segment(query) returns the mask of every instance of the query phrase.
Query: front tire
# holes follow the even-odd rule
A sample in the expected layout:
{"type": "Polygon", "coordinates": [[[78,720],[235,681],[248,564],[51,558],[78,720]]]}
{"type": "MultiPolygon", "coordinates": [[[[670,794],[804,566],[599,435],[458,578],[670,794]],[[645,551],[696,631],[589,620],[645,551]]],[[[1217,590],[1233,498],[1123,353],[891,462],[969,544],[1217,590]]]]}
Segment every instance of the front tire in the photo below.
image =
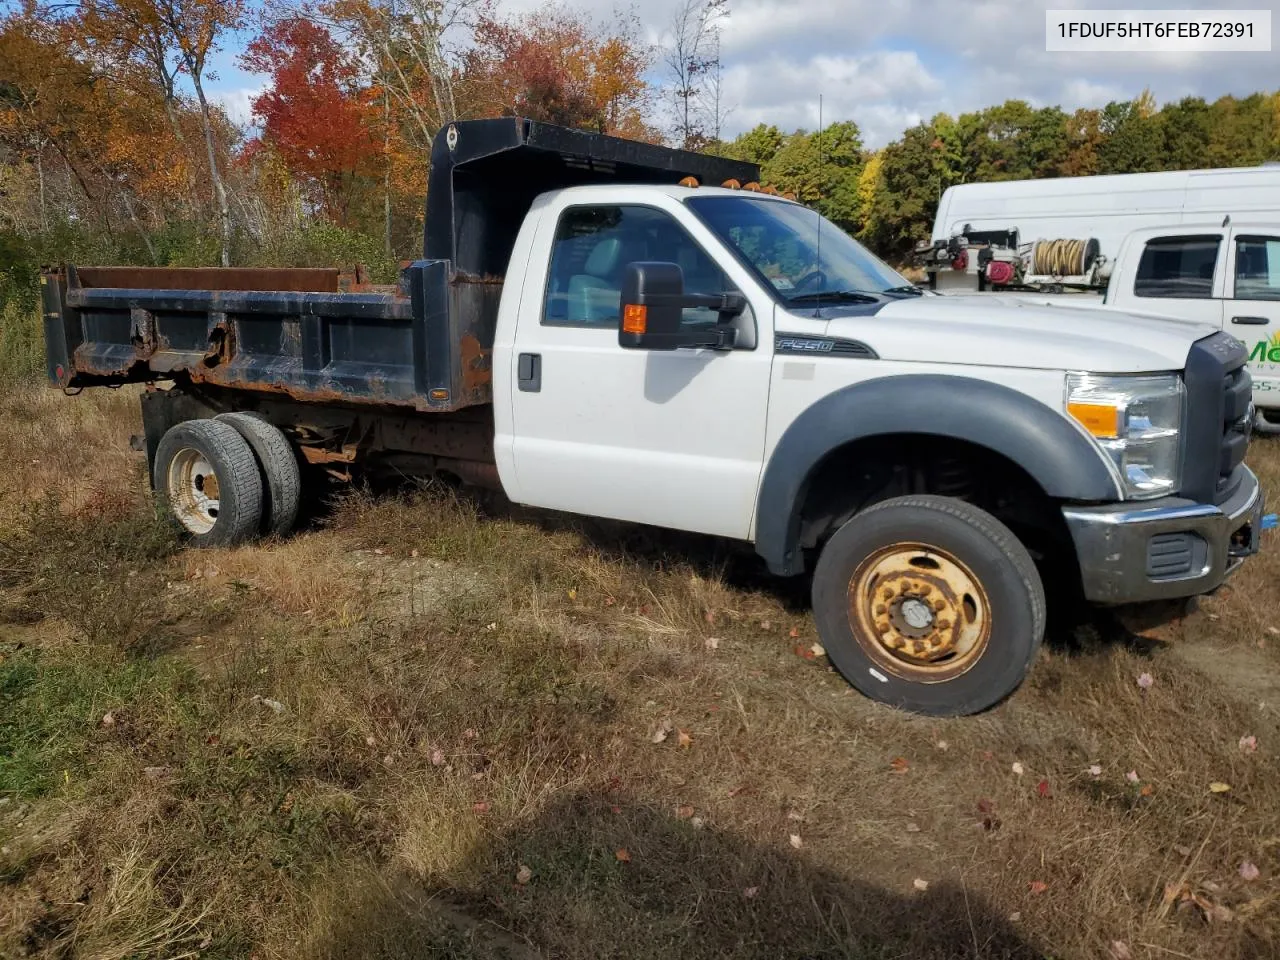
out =
{"type": "Polygon", "coordinates": [[[211,419],[199,419],[176,424],[165,433],[158,447],[154,467],[154,488],[177,524],[195,546],[225,546],[246,542],[258,534],[262,517],[263,497],[262,483],[253,451],[236,429],[226,423],[211,419]]]}
{"type": "Polygon", "coordinates": [[[813,577],[813,605],[821,639],[833,664],[854,687],[873,699],[914,712],[940,716],[973,714],[1000,702],[1021,684],[1043,640],[1046,616],[1043,586],[1029,553],[1006,526],[990,514],[961,500],[920,494],[885,500],[851,518],[832,536],[823,549],[813,577]]]}

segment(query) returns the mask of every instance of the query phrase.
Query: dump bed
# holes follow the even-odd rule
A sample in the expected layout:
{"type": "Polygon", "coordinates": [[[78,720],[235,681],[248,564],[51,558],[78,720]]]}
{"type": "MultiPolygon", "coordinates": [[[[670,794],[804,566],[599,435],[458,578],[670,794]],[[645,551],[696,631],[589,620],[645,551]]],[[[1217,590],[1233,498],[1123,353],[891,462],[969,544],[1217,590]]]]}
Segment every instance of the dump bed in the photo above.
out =
{"type": "Polygon", "coordinates": [[[535,197],[548,190],[586,183],[674,183],[691,176],[704,183],[757,179],[756,166],[514,118],[450,123],[434,141],[425,221],[424,256],[403,269],[397,285],[383,288],[341,283],[338,270],[217,268],[61,267],[42,274],[48,377],[63,388],[165,380],[287,395],[297,400],[377,405],[445,412],[492,401],[490,358],[503,277],[517,233],[535,197]]]}

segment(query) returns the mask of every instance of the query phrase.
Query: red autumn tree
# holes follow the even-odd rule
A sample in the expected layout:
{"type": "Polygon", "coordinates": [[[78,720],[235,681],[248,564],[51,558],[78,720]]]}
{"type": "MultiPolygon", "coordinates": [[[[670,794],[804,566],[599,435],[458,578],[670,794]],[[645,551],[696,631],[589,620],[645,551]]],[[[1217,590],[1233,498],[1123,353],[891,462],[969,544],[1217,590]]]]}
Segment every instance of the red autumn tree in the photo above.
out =
{"type": "Polygon", "coordinates": [[[311,188],[312,200],[335,222],[346,226],[354,193],[362,180],[379,175],[381,138],[375,133],[378,119],[373,92],[361,85],[358,67],[324,28],[299,17],[278,21],[248,45],[240,61],[249,72],[270,74],[270,86],[250,103],[263,131],[259,142],[250,145],[251,149],[269,148],[277,154],[294,177],[311,188]]]}

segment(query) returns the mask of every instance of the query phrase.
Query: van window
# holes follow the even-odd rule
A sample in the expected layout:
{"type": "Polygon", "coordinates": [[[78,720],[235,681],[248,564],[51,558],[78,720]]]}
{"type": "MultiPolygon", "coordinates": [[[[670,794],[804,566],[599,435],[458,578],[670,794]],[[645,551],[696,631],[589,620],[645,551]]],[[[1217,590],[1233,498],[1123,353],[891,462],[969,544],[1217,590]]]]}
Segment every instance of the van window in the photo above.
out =
{"type": "Polygon", "coordinates": [[[1237,238],[1236,247],[1235,298],[1249,300],[1280,300],[1280,238],[1253,236],[1237,238]]]}
{"type": "Polygon", "coordinates": [[[1140,297],[1202,299],[1211,298],[1214,270],[1221,238],[1217,236],[1157,237],[1146,244],[1139,264],[1134,286],[1134,295],[1140,297]]]}

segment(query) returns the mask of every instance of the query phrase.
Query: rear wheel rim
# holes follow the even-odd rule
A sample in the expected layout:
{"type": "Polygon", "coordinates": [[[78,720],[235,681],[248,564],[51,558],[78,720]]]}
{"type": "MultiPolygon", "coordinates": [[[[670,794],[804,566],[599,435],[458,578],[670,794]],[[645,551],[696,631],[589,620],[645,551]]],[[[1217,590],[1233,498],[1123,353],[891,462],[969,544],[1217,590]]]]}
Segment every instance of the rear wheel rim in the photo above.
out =
{"type": "Polygon", "coordinates": [[[986,590],[967,565],[945,549],[917,542],[899,542],[876,550],[858,565],[848,583],[848,606],[850,626],[858,644],[879,667],[905,680],[929,683],[949,681],[969,670],[983,656],[991,635],[991,609],[986,590]]]}
{"type": "Polygon", "coordinates": [[[185,529],[197,536],[212,531],[220,512],[220,487],[216,473],[211,463],[201,451],[188,447],[178,451],[170,462],[167,479],[168,500],[175,516],[185,529]]]}

